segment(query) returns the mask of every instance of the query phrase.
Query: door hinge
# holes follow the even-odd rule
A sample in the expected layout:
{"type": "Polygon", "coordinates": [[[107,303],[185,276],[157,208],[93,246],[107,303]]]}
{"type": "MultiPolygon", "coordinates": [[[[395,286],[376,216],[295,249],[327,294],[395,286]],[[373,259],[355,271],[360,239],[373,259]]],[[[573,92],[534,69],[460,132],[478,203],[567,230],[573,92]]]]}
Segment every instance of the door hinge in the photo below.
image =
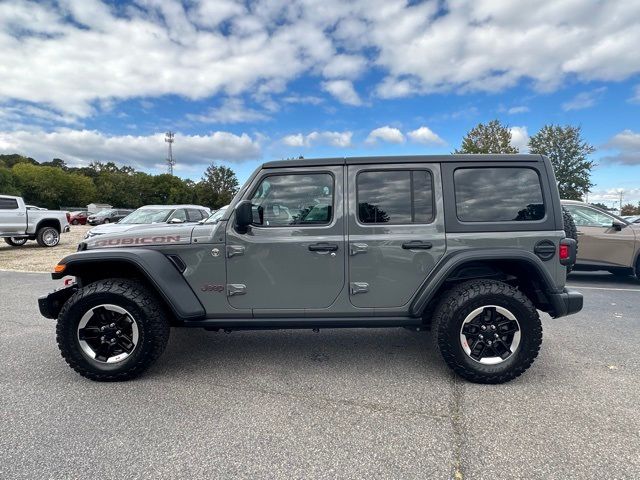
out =
{"type": "Polygon", "coordinates": [[[227,253],[227,258],[230,258],[236,255],[243,255],[245,251],[245,247],[244,246],[236,245],[228,245],[226,249],[227,253]]]}
{"type": "Polygon", "coordinates": [[[242,295],[246,294],[246,285],[242,284],[227,284],[227,295],[229,296],[242,295]]]}
{"type": "Polygon", "coordinates": [[[351,256],[357,255],[359,253],[366,253],[368,250],[368,245],[364,243],[350,243],[349,248],[349,252],[351,256]]]}
{"type": "Polygon", "coordinates": [[[350,285],[350,291],[351,295],[354,295],[362,293],[367,293],[369,289],[369,284],[364,282],[351,282],[350,285]]]}

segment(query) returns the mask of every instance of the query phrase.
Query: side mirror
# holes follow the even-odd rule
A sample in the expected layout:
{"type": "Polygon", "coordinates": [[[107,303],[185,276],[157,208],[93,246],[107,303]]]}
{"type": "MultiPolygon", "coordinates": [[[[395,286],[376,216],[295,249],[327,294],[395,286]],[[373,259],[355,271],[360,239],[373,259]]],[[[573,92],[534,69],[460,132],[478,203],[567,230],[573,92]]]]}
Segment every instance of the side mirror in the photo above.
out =
{"type": "Polygon", "coordinates": [[[246,232],[248,227],[253,223],[253,214],[251,201],[245,200],[240,202],[237,206],[235,210],[235,225],[237,230],[242,233],[246,232]]]}
{"type": "Polygon", "coordinates": [[[626,223],[616,219],[615,218],[612,222],[612,228],[613,228],[618,231],[622,230],[622,228],[626,227],[626,223]]]}
{"type": "Polygon", "coordinates": [[[174,224],[180,224],[185,222],[179,218],[172,218],[169,222],[169,223],[174,224]]]}

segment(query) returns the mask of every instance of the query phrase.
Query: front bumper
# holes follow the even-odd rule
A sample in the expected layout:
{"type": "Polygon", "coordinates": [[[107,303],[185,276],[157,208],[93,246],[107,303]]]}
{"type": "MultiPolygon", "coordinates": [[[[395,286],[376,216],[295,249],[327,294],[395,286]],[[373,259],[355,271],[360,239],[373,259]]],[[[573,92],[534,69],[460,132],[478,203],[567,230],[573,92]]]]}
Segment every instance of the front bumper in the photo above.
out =
{"type": "Polygon", "coordinates": [[[56,319],[63,305],[78,289],[77,285],[72,285],[58,289],[46,295],[39,297],[38,302],[40,312],[45,318],[56,319]]]}
{"type": "Polygon", "coordinates": [[[579,292],[572,290],[567,290],[566,288],[560,293],[549,294],[550,301],[553,311],[551,312],[553,317],[556,318],[576,313],[582,310],[583,306],[583,295],[579,292]]]}

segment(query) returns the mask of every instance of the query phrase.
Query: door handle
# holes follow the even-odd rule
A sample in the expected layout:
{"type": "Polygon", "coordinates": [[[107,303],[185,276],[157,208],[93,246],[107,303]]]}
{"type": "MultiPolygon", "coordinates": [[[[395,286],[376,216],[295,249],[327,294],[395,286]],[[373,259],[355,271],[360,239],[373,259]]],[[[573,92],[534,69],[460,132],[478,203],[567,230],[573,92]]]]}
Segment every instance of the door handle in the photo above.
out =
{"type": "Polygon", "coordinates": [[[338,250],[338,244],[332,243],[322,242],[318,242],[320,243],[311,244],[308,246],[308,250],[314,252],[334,252],[338,250]]]}
{"type": "Polygon", "coordinates": [[[415,240],[413,241],[406,242],[402,244],[402,248],[410,250],[417,249],[427,250],[432,248],[432,244],[433,243],[424,241],[415,240]]]}

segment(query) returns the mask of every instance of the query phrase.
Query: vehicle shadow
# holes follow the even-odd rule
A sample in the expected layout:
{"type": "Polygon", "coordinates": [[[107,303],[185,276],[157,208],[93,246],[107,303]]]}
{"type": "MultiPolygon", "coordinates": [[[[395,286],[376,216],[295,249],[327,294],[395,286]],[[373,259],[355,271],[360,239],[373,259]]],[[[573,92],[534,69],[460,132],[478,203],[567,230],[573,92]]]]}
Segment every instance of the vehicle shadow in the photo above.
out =
{"type": "Polygon", "coordinates": [[[638,288],[640,285],[640,281],[636,278],[630,275],[616,275],[608,272],[600,271],[589,272],[585,271],[574,271],[567,276],[567,284],[582,285],[588,286],[590,285],[597,286],[594,284],[605,284],[614,288],[619,287],[623,288],[627,286],[638,288]]]}
{"type": "MultiPolygon", "coordinates": [[[[232,376],[252,374],[280,377],[287,372],[308,371],[357,372],[360,376],[376,372],[400,372],[404,375],[424,375],[426,370],[445,372],[447,368],[432,344],[430,332],[413,332],[403,329],[329,329],[314,333],[310,330],[276,330],[258,331],[210,332],[199,329],[177,329],[172,329],[170,342],[157,367],[160,375],[173,375],[182,377],[191,373],[200,377],[208,372],[216,376],[225,375],[219,372],[233,372],[232,376]]],[[[442,374],[443,381],[450,376],[442,374]]]]}

